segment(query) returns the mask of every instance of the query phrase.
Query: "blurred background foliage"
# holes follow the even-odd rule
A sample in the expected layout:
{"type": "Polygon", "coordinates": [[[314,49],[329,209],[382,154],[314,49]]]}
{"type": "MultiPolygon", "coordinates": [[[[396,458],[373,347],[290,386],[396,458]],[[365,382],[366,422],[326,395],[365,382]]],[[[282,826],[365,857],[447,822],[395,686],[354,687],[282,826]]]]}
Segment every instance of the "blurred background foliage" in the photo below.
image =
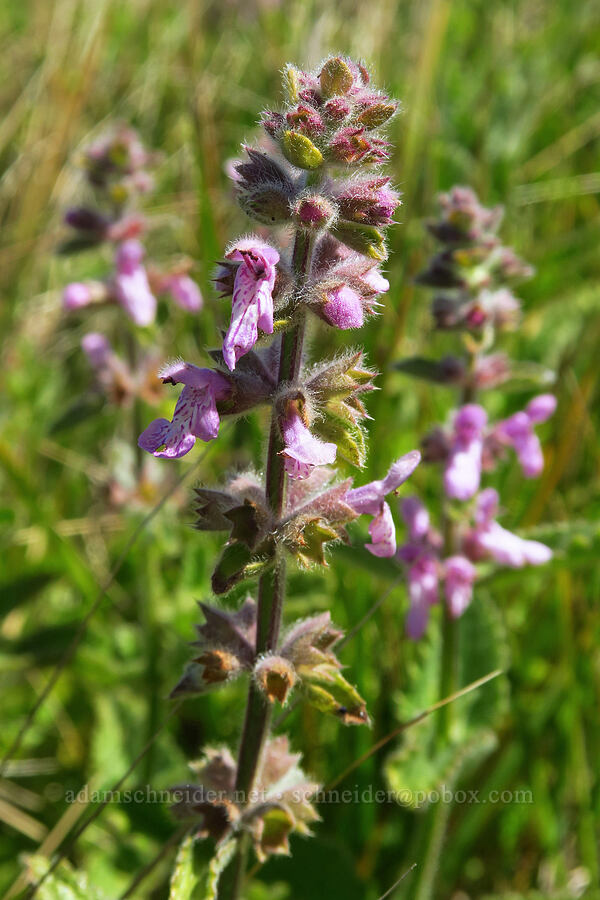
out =
{"type": "MultiPolygon", "coordinates": [[[[57,849],[93,806],[67,803],[66,791],[108,788],[122,776],[169,714],[167,696],[188,657],[198,599],[206,598],[219,541],[191,530],[190,489],[194,482],[214,483],[235,466],[261,465],[265,422],[258,415],[226,427],[218,441],[175,464],[159,461],[142,495],[117,504],[113,487],[134,472],[133,428],[128,411],[114,409],[90,392],[90,376],[78,344],[84,331],[125,328],[109,311],[66,319],[61,312],[60,290],[67,281],[105,271],[107,260],[93,253],[68,259],[56,257],[65,206],[81,200],[83,185],[74,163],[78,150],[115,117],[135,125],[147,145],[162,151],[157,190],[147,211],[156,220],[149,253],[181,251],[193,257],[207,303],[198,318],[173,311],[142,339],[198,363],[227,319],[228,305],[217,300],[208,279],[226,241],[251,227],[234,203],[223,163],[255,136],[258,113],[280,96],[280,69],[287,60],[308,68],[332,50],[365,58],[406,111],[393,122],[393,178],[404,194],[399,225],[391,230],[390,289],[382,316],[369,324],[360,337],[381,372],[379,393],[370,398],[371,451],[364,478],[379,477],[392,459],[414,447],[429,424],[445,418],[455,399],[451,390],[415,383],[391,368],[399,358],[433,349],[427,293],[412,280],[432,248],[423,227],[437,192],[457,182],[472,185],[486,204],[505,203],[504,240],[536,266],[537,276],[520,290],[527,310],[520,330],[505,343],[512,355],[556,370],[559,412],[545,428],[546,470],[539,482],[523,482],[516,464],[504,465],[492,479],[506,505],[505,525],[548,540],[557,555],[543,570],[506,572],[484,581],[464,631],[480,659],[469,677],[503,664],[502,707],[494,748],[464,771],[464,789],[532,791],[533,803],[459,804],[449,811],[448,834],[432,895],[441,897],[598,897],[600,619],[598,385],[600,322],[598,231],[600,80],[598,4],[592,0],[453,0],[372,0],[368,3],[237,0],[5,0],[0,5],[0,234],[1,432],[0,665],[3,751],[7,751],[103,585],[109,584],[75,653],[29,727],[0,784],[0,887],[9,888],[20,871],[20,854],[57,849]],[[150,522],[143,519],[182,474],[188,475],[150,522]]],[[[286,618],[331,607],[335,621],[350,630],[383,595],[381,606],[344,649],[342,659],[370,706],[375,729],[345,729],[307,709],[294,710],[286,725],[309,770],[326,784],[429,699],[427,684],[438,619],[427,641],[415,648],[402,635],[407,596],[393,569],[363,552],[358,528],[355,551],[332,553],[329,571],[292,574],[286,618]]],[[[420,843],[428,814],[389,803],[352,802],[322,805],[317,840],[293,842],[293,858],[268,863],[248,896],[275,900],[336,897],[377,899],[416,861],[394,896],[417,896],[420,843]]],[[[130,896],[166,898],[175,827],[164,803],[110,803],[77,841],[68,857],[106,897],[120,897],[149,862],[159,860],[130,896]]],[[[186,764],[205,743],[236,742],[246,693],[242,684],[181,705],[124,785],[164,787],[187,778],[186,764]]],[[[350,774],[339,787],[382,789],[410,740],[416,748],[420,779],[430,764],[422,725],[390,742],[350,774]]],[[[530,394],[494,392],[488,399],[491,414],[509,414],[530,394]]],[[[318,357],[347,338],[318,328],[312,339],[318,357]]],[[[435,498],[436,475],[422,469],[413,486],[435,498]]],[[[164,409],[172,410],[173,395],[165,388],[164,409]]]]}

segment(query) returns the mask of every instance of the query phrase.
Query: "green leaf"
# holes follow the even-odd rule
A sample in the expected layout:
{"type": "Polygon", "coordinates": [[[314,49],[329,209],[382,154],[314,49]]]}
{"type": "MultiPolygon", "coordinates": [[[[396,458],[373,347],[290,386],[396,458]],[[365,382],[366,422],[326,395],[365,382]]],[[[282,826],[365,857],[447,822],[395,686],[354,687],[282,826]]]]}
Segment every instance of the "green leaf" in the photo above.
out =
{"type": "Polygon", "coordinates": [[[180,844],[177,854],[170,882],[169,900],[192,900],[194,891],[198,884],[198,876],[195,870],[194,859],[194,851],[195,837],[189,833],[180,844]]]}
{"type": "Polygon", "coordinates": [[[219,846],[216,853],[212,859],[208,868],[205,887],[203,893],[199,896],[198,900],[217,900],[218,883],[220,876],[232,859],[236,849],[238,839],[230,838],[219,846]]]}
{"type": "MultiPolygon", "coordinates": [[[[68,862],[62,861],[56,868],[42,883],[36,894],[39,900],[107,900],[106,895],[90,885],[86,874],[73,868],[68,862]]],[[[39,855],[28,857],[27,863],[32,883],[36,883],[43,878],[51,863],[46,857],[39,855]]]]}

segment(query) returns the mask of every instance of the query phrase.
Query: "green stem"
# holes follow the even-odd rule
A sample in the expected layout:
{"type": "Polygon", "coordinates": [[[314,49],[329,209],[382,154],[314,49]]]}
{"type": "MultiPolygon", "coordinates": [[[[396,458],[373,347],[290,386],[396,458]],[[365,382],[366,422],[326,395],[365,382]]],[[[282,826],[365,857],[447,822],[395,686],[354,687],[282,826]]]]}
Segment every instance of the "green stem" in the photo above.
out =
{"type": "MultiPolygon", "coordinates": [[[[235,789],[239,805],[245,805],[254,784],[262,750],[269,732],[271,719],[271,707],[252,680],[249,686],[242,736],[239,750],[235,789]]],[[[279,554],[273,567],[259,579],[258,590],[256,651],[257,656],[274,649],[278,642],[283,602],[285,594],[286,572],[285,558],[279,554]]],[[[285,506],[286,488],[285,464],[281,452],[283,444],[278,422],[277,411],[274,406],[272,413],[265,480],[266,495],[276,520],[281,518],[285,506]]],[[[294,328],[282,335],[278,380],[278,385],[296,380],[300,370],[306,323],[306,316],[301,313],[294,328]]],[[[219,883],[219,900],[236,900],[240,897],[243,884],[249,840],[241,836],[234,858],[223,874],[219,883]]],[[[296,293],[301,292],[309,270],[311,253],[311,239],[303,232],[297,231],[292,263],[296,281],[296,293]]]]}

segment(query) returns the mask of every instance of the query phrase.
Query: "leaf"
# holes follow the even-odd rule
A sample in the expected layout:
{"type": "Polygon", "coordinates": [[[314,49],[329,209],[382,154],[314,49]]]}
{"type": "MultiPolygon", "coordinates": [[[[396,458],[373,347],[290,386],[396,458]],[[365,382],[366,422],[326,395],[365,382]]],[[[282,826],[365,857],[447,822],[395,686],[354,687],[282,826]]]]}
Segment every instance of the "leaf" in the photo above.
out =
{"type": "Polygon", "coordinates": [[[215,594],[225,594],[235,585],[247,578],[257,577],[262,574],[271,566],[273,561],[274,547],[272,541],[266,540],[257,548],[255,554],[245,543],[235,541],[226,545],[212,575],[212,587],[215,594]]]}
{"type": "MultiPolygon", "coordinates": [[[[90,885],[86,874],[73,868],[68,862],[62,861],[51,874],[46,877],[36,893],[39,900],[107,900],[106,895],[90,885]]],[[[50,866],[50,862],[45,856],[38,855],[27,858],[27,865],[32,883],[36,883],[42,879],[50,866]]]]}
{"type": "Polygon", "coordinates": [[[191,833],[184,838],[180,845],[177,853],[170,883],[169,900],[191,900],[194,891],[198,884],[198,878],[194,864],[194,851],[195,837],[191,833]]]}
{"type": "Polygon", "coordinates": [[[394,369],[402,372],[405,374],[435,383],[444,383],[448,381],[447,374],[438,361],[425,358],[426,357],[410,357],[394,364],[394,369]]]}
{"type": "Polygon", "coordinates": [[[205,888],[201,896],[201,900],[217,900],[218,883],[220,876],[232,859],[236,849],[238,839],[230,838],[219,846],[216,853],[212,859],[208,868],[205,888]]]}
{"type": "MultiPolygon", "coordinates": [[[[507,707],[507,683],[505,678],[496,678],[452,704],[451,732],[443,745],[438,742],[436,714],[431,715],[419,725],[406,731],[402,745],[389,756],[384,767],[385,776],[399,803],[412,809],[428,805],[428,795],[455,781],[467,768],[475,766],[495,749],[497,740],[494,730],[507,707]]],[[[505,651],[506,641],[498,613],[488,597],[481,590],[458,622],[460,684],[466,685],[487,674],[490,670],[505,667],[507,663],[505,651]]],[[[421,644],[420,651],[409,672],[408,687],[399,700],[399,717],[401,721],[410,720],[438,700],[441,645],[439,622],[421,644]]]]}

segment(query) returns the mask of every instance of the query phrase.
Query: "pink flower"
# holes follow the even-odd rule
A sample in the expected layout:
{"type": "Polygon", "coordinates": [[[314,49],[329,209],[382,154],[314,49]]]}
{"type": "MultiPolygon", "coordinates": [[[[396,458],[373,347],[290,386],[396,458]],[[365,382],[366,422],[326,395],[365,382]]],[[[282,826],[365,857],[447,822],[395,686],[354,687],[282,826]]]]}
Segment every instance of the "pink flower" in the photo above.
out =
{"type": "Polygon", "coordinates": [[[454,421],[454,433],[444,474],[444,489],[448,497],[464,501],[470,499],[479,488],[481,473],[484,428],[487,422],[487,414],[483,408],[475,404],[467,404],[457,411],[454,421]]]}
{"type": "Polygon", "coordinates": [[[278,251],[259,241],[255,246],[243,247],[239,245],[228,255],[229,259],[240,261],[234,283],[231,323],[223,341],[223,357],[229,369],[233,371],[238,360],[252,348],[258,339],[258,328],[270,335],[273,331],[273,301],[272,292],[275,284],[276,266],[279,260],[278,251]]]}
{"type": "Polygon", "coordinates": [[[109,361],[113,353],[110,343],[102,334],[94,332],[86,334],[82,339],[81,345],[92,367],[96,370],[103,369],[109,361]]]}
{"type": "Polygon", "coordinates": [[[471,554],[476,557],[489,555],[500,564],[515,568],[520,568],[526,565],[540,565],[550,561],[553,552],[545,545],[537,541],[523,539],[500,526],[495,520],[498,509],[498,493],[490,488],[481,492],[478,498],[475,517],[476,523],[474,530],[468,535],[465,543],[471,554]]]}
{"type": "Polygon", "coordinates": [[[155,318],[157,304],[155,298],[151,291],[146,272],[142,264],[145,252],[141,243],[134,239],[129,239],[120,244],[115,255],[116,271],[114,278],[114,287],[115,297],[136,324],[141,326],[151,325],[155,318]]]}
{"type": "Polygon", "coordinates": [[[229,393],[231,389],[228,379],[219,373],[209,369],[200,368],[192,364],[178,361],[169,366],[160,373],[163,382],[172,384],[183,383],[185,386],[177,402],[172,421],[161,418],[154,420],[139,437],[137,445],[159,458],[178,458],[189,452],[198,438],[207,442],[217,437],[219,429],[220,420],[215,401],[224,399],[229,393]]]}
{"type": "Polygon", "coordinates": [[[63,294],[63,306],[66,311],[72,311],[88,305],[93,302],[93,292],[88,284],[79,282],[69,283],[64,289],[63,294]]]}
{"type": "Polygon", "coordinates": [[[388,292],[391,283],[383,276],[377,266],[372,266],[362,277],[362,281],[377,294],[388,292]]]}
{"type": "Polygon", "coordinates": [[[544,394],[532,399],[524,411],[515,414],[497,425],[493,435],[503,443],[511,445],[516,453],[525,477],[531,478],[539,476],[543,470],[544,460],[541,446],[538,438],[534,430],[534,425],[545,421],[552,416],[556,408],[556,398],[550,394],[544,394]]]}
{"type": "Polygon", "coordinates": [[[435,558],[426,554],[421,554],[409,568],[407,572],[408,590],[410,606],[406,619],[406,629],[408,637],[413,640],[419,640],[424,633],[429,619],[429,610],[431,606],[438,602],[438,581],[437,562],[435,558]]]}
{"type": "Polygon", "coordinates": [[[328,323],[344,330],[363,327],[364,321],[364,315],[361,295],[347,285],[343,284],[328,291],[326,295],[326,301],[320,310],[328,323]]]}
{"type": "Polygon", "coordinates": [[[367,550],[373,555],[379,557],[393,557],[396,551],[396,545],[395,526],[390,507],[385,501],[379,512],[372,520],[368,529],[371,536],[372,543],[365,545],[367,550]]]}
{"type": "Polygon", "coordinates": [[[380,557],[392,557],[396,552],[396,541],[394,524],[390,508],[384,498],[403,484],[412,473],[420,461],[420,452],[412,451],[399,459],[393,464],[384,479],[371,482],[361,487],[350,490],[346,495],[345,500],[357,513],[375,516],[368,529],[373,543],[366,545],[366,549],[374,555],[380,557]]]}
{"type": "Polygon", "coordinates": [[[288,411],[280,424],[285,447],[281,454],[285,460],[285,470],[291,478],[303,479],[308,477],[313,467],[331,464],[335,459],[337,449],[335,443],[326,443],[315,437],[304,423],[295,405],[289,404],[288,411]]]}
{"type": "Polygon", "coordinates": [[[445,596],[451,616],[456,619],[462,614],[471,602],[473,585],[476,575],[475,567],[467,558],[461,555],[456,555],[447,558],[444,565],[445,577],[445,596]]]}
{"type": "Polygon", "coordinates": [[[169,275],[164,281],[162,289],[163,292],[169,292],[176,303],[183,309],[191,313],[199,311],[203,305],[203,299],[200,291],[196,283],[185,273],[169,275]]]}
{"type": "Polygon", "coordinates": [[[378,515],[385,498],[390,493],[394,491],[404,483],[414,471],[419,463],[421,458],[419,451],[411,451],[393,463],[384,479],[371,482],[358,488],[351,489],[346,495],[346,501],[358,514],[378,515]]]}

